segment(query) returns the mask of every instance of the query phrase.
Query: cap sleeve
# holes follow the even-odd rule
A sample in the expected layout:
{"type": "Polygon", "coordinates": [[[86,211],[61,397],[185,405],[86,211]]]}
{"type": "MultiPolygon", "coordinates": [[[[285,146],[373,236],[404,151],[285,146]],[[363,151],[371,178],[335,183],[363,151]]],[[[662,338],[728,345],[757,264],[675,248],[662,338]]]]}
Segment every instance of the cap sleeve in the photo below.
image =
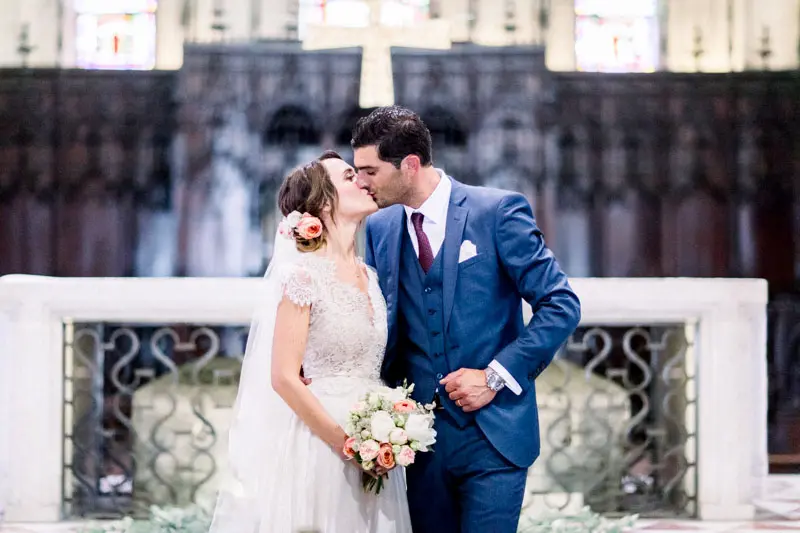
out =
{"type": "Polygon", "coordinates": [[[297,264],[293,264],[283,273],[281,284],[284,296],[297,305],[303,307],[313,305],[317,298],[316,285],[310,271],[303,265],[297,264]]]}

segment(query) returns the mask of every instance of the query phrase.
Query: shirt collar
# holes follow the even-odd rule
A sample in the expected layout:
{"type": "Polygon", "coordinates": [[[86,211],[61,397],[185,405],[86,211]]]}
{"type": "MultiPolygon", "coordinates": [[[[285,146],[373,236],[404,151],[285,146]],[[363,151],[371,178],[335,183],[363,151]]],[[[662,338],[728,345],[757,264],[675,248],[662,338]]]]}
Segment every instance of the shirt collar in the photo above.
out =
{"type": "Polygon", "coordinates": [[[433,192],[423,204],[416,210],[408,206],[403,206],[409,221],[411,216],[415,212],[419,212],[427,219],[434,223],[439,224],[445,223],[449,203],[452,189],[452,182],[442,169],[436,169],[440,176],[440,180],[433,192]]]}

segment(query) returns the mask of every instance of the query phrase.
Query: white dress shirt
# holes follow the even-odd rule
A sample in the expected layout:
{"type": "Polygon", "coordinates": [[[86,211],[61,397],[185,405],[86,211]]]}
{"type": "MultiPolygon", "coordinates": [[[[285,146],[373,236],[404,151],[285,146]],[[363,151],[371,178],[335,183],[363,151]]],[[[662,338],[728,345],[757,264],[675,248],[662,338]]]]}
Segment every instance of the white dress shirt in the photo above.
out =
{"type": "Polygon", "coordinates": [[[448,210],[452,188],[452,181],[438,168],[441,180],[433,192],[417,210],[404,205],[406,213],[407,229],[416,254],[419,258],[419,245],[416,232],[411,219],[413,213],[418,212],[423,215],[423,230],[430,243],[434,260],[439,252],[444,241],[448,210]]]}
{"type": "MultiPolygon", "coordinates": [[[[434,260],[440,251],[445,238],[447,217],[452,188],[452,183],[442,169],[436,169],[440,176],[440,182],[431,194],[417,210],[404,205],[407,221],[407,229],[417,257],[419,257],[419,245],[415,229],[411,220],[411,214],[418,212],[423,215],[423,230],[430,243],[434,260]]],[[[509,390],[518,396],[522,391],[521,387],[509,372],[497,361],[493,360],[489,365],[504,381],[509,390]]]]}

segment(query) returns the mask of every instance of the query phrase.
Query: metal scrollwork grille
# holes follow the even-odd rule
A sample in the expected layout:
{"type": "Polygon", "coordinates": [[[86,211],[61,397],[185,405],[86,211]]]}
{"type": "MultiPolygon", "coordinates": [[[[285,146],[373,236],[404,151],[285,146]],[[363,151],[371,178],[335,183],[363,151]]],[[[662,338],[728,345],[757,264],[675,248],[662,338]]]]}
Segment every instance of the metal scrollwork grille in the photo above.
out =
{"type": "Polygon", "coordinates": [[[540,412],[542,453],[529,474],[527,499],[529,508],[560,510],[590,505],[593,510],[607,514],[637,513],[643,516],[673,516],[690,517],[696,515],[696,392],[692,342],[693,334],[690,325],[637,327],[580,327],[570,339],[551,365],[536,381],[540,412]]]}
{"type": "Polygon", "coordinates": [[[180,325],[158,327],[103,324],[66,324],[65,329],[65,392],[64,503],[68,516],[114,516],[143,513],[150,504],[188,505],[194,503],[213,504],[220,467],[218,456],[225,449],[226,419],[234,403],[247,328],[180,325]]]}
{"type": "MultiPolygon", "coordinates": [[[[112,517],[143,514],[151,504],[213,506],[224,462],[229,421],[236,392],[248,328],[180,324],[156,326],[99,323],[69,324],[65,326],[65,368],[64,503],[66,516],[112,517]]],[[[650,326],[632,327],[581,326],[536,383],[540,415],[541,455],[529,473],[524,513],[574,509],[587,505],[604,514],[638,513],[643,516],[696,516],[696,394],[691,325],[650,326]]]]}

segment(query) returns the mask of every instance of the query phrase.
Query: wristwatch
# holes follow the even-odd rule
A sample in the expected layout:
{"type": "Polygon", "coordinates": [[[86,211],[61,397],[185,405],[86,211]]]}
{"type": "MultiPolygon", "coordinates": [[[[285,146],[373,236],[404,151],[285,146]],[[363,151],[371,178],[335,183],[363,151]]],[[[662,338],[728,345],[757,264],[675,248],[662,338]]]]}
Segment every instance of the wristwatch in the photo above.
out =
{"type": "Polygon", "coordinates": [[[503,379],[496,371],[489,367],[485,369],[486,379],[486,386],[495,392],[499,392],[501,390],[505,387],[505,382],[503,379]]]}

